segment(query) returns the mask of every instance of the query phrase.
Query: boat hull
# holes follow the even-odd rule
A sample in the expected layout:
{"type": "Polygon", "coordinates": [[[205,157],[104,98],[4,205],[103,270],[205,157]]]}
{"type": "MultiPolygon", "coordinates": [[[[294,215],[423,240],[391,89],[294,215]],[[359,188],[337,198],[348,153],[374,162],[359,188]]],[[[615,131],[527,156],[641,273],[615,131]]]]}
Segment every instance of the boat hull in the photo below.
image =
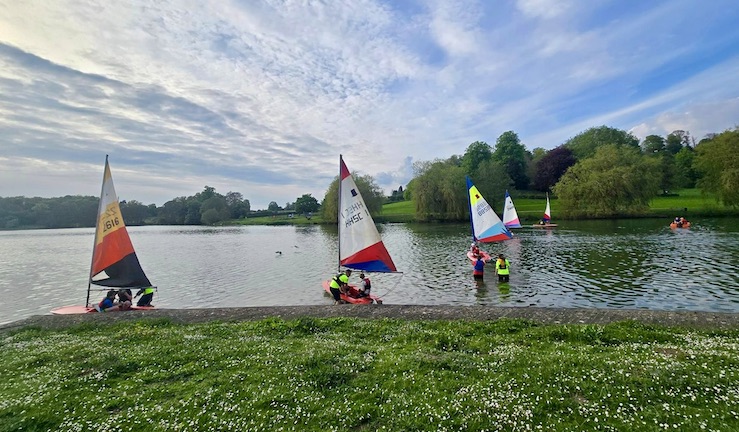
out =
{"type": "MultiPolygon", "coordinates": [[[[468,251],[467,254],[468,259],[470,260],[473,265],[477,262],[477,257],[475,257],[471,251],[468,251]]],[[[483,260],[487,262],[488,261],[492,260],[492,258],[487,252],[481,251],[480,252],[481,257],[482,256],[483,260]]]]}
{"type": "MultiPolygon", "coordinates": [[[[79,314],[94,313],[99,313],[92,307],[85,306],[79,305],[72,305],[68,306],[65,306],[54,309],[51,310],[51,313],[57,315],[79,314]]],[[[152,310],[156,308],[152,306],[137,306],[133,305],[130,310],[137,310],[141,311],[152,310]]],[[[111,313],[118,311],[110,311],[111,313]]]]}
{"type": "Polygon", "coordinates": [[[535,224],[531,226],[535,228],[554,228],[558,226],[557,224],[535,224]]]}
{"type": "Polygon", "coordinates": [[[673,229],[686,229],[690,228],[690,224],[689,222],[682,224],[683,225],[679,227],[678,225],[673,222],[673,223],[670,224],[670,228],[673,229]]]}
{"type": "MultiPolygon", "coordinates": [[[[382,300],[378,297],[372,295],[365,297],[358,297],[359,289],[354,285],[349,284],[350,289],[348,294],[344,293],[340,294],[342,300],[352,304],[371,304],[375,302],[378,304],[382,304],[382,300]]],[[[330,280],[325,280],[322,284],[325,291],[327,293],[333,297],[330,288],[330,280]]]]}

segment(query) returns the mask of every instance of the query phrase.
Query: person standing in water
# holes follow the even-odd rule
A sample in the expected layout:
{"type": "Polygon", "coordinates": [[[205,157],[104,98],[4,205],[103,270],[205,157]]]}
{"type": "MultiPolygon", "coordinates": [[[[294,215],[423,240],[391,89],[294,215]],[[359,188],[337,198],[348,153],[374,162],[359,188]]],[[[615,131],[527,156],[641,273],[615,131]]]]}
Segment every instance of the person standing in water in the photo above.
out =
{"type": "Polygon", "coordinates": [[[505,258],[503,254],[499,254],[495,264],[496,272],[498,276],[498,282],[508,282],[510,273],[510,261],[505,258]]]}

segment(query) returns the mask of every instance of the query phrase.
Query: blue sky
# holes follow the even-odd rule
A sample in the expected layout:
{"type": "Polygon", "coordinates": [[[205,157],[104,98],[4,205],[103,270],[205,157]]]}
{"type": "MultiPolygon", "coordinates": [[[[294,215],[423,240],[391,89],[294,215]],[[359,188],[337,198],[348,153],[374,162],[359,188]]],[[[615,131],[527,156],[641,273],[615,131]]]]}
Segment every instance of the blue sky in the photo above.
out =
{"type": "Polygon", "coordinates": [[[99,195],[104,159],[108,153],[119,198],[161,205],[174,197],[194,195],[208,185],[223,193],[238,190],[257,210],[276,200],[281,206],[308,192],[321,201],[330,181],[338,174],[338,156],[342,153],[350,170],[372,175],[388,193],[412,179],[412,163],[462,154],[469,144],[480,139],[493,145],[500,134],[512,129],[528,149],[553,148],[590,127],[605,125],[630,131],[640,138],[684,129],[697,139],[739,125],[739,9],[733,0],[608,1],[531,0],[431,1],[314,0],[296,1],[192,1],[178,0],[130,1],[0,0],[0,196],[99,195]]]}

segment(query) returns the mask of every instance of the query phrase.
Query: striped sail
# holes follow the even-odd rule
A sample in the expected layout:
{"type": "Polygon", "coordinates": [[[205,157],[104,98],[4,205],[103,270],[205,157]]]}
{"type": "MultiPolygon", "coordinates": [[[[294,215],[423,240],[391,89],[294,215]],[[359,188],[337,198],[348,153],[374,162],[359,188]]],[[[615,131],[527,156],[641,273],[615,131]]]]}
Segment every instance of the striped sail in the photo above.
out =
{"type": "Polygon", "coordinates": [[[551,213],[549,197],[547,192],[546,199],[546,201],[547,199],[545,211],[542,219],[545,223],[549,223],[551,219],[551,213]]]}
{"type": "Polygon", "coordinates": [[[396,268],[382,240],[357,186],[343,160],[340,155],[340,174],[338,220],[339,238],[339,264],[344,267],[371,272],[395,272],[396,268]]]}
{"type": "Polygon", "coordinates": [[[512,234],[497,215],[492,208],[482,196],[469,177],[466,178],[469,195],[469,200],[473,240],[481,242],[493,242],[507,240],[512,238],[512,234]]]}
{"type": "Polygon", "coordinates": [[[522,226],[520,223],[519,218],[511,197],[510,196],[508,191],[506,189],[503,217],[503,221],[504,225],[508,228],[521,228],[522,226]]]}
{"type": "Polygon", "coordinates": [[[93,284],[108,287],[149,287],[151,284],[140,265],[132,244],[122,217],[118,198],[115,191],[107,156],[106,158],[103,183],[99,205],[94,248],[89,281],[93,284]]]}

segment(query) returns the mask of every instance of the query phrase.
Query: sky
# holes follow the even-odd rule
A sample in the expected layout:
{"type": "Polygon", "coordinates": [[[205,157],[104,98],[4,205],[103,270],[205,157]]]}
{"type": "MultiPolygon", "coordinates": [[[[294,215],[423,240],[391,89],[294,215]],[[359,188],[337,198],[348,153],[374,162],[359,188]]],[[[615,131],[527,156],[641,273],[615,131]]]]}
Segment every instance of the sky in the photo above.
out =
{"type": "Polygon", "coordinates": [[[474,140],[494,144],[503,132],[515,131],[528,150],[555,148],[586,129],[604,125],[629,131],[639,138],[685,129],[698,141],[706,135],[739,126],[739,9],[734,0],[482,0],[478,1],[414,0],[164,0],[115,2],[108,0],[0,0],[0,196],[55,197],[69,195],[99,196],[106,154],[119,198],[161,206],[175,197],[195,195],[209,185],[220,193],[241,192],[254,209],[265,209],[272,200],[282,206],[308,193],[320,202],[337,173],[340,154],[351,171],[372,175],[388,195],[413,177],[413,163],[461,155],[474,140]]]}

